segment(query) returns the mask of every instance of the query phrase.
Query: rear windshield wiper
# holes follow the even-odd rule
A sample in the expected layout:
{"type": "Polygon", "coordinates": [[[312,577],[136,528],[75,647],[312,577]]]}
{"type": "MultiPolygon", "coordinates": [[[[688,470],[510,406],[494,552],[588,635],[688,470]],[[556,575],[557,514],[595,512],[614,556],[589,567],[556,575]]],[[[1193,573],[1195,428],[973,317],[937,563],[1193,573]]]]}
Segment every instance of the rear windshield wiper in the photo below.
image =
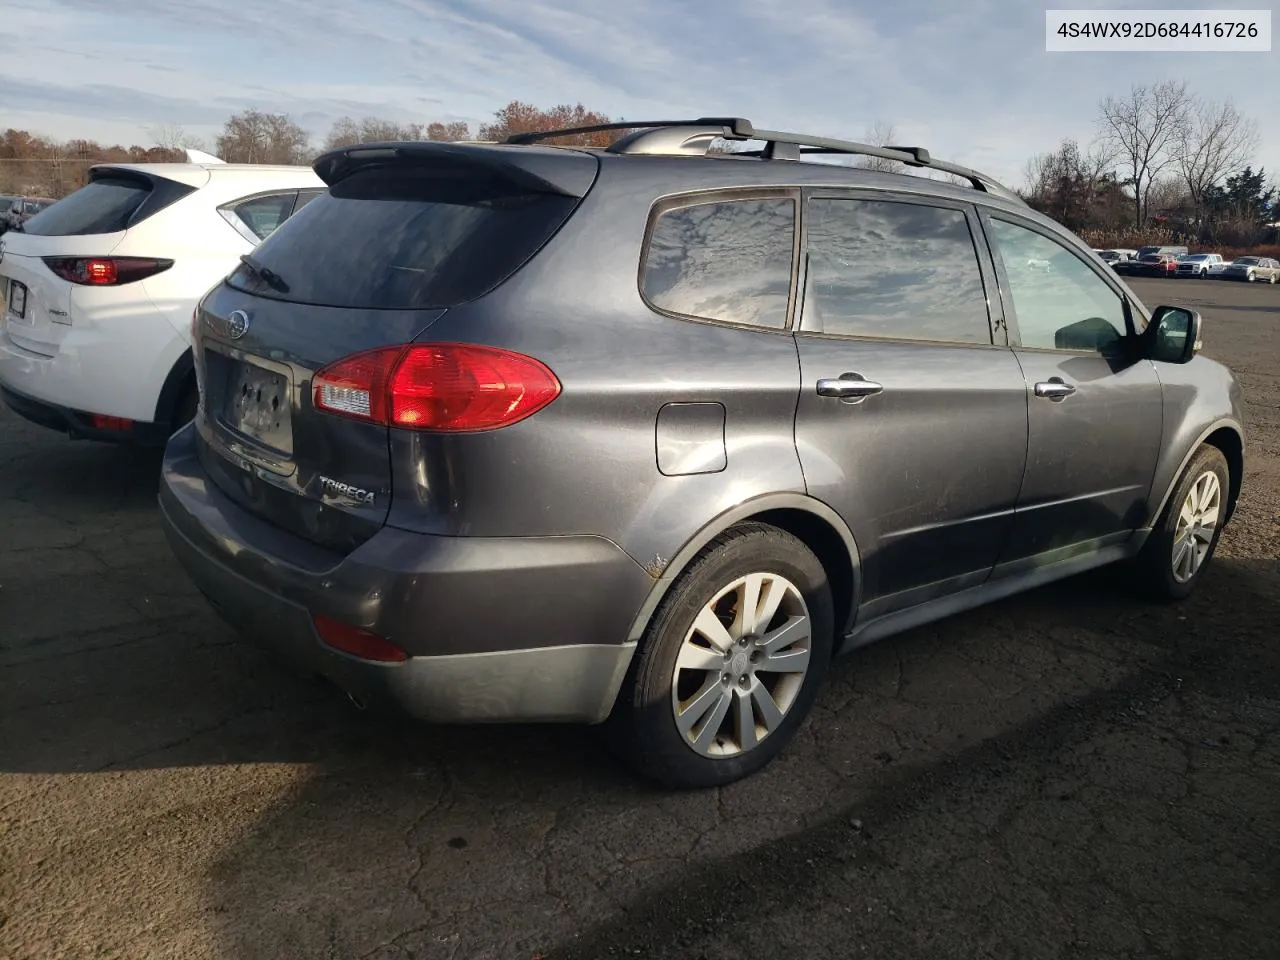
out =
{"type": "Polygon", "coordinates": [[[269,286],[281,293],[288,293],[289,287],[278,274],[261,264],[250,254],[242,254],[239,260],[269,286]]]}

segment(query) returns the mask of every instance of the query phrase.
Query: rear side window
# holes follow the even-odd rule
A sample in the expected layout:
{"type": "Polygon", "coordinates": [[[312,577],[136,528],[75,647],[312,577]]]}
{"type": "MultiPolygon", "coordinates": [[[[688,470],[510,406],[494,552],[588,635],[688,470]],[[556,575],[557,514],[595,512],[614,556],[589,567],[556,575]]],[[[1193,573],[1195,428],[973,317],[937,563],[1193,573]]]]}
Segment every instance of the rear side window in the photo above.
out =
{"type": "Polygon", "coordinates": [[[291,214],[295,204],[296,194],[290,191],[251,198],[232,205],[228,210],[250,234],[258,240],[263,240],[277,229],[291,214]]]}
{"type": "Polygon", "coordinates": [[[785,327],[791,288],[795,224],[795,202],[788,198],[718,200],[676,207],[659,214],[652,228],[642,274],[641,289],[646,301],[659,310],[687,317],[779,329],[785,327]]]}
{"type": "Polygon", "coordinates": [[[835,335],[983,344],[992,343],[985,291],[973,236],[966,215],[961,210],[908,202],[818,198],[807,203],[808,282],[804,310],[805,329],[835,335]]]}
{"type": "Polygon", "coordinates": [[[23,233],[46,236],[70,236],[114,233],[125,230],[130,224],[132,218],[151,193],[151,186],[145,179],[123,178],[104,178],[93,181],[55,204],[48,206],[23,225],[23,233]]]}
{"type": "Polygon", "coordinates": [[[242,264],[227,280],[233,286],[268,298],[339,307],[397,309],[447,307],[476,298],[502,282],[543,246],[574,210],[576,199],[553,194],[531,193],[479,171],[450,175],[427,167],[407,166],[370,168],[356,172],[306,204],[255,250],[253,257],[271,280],[242,264]]]}

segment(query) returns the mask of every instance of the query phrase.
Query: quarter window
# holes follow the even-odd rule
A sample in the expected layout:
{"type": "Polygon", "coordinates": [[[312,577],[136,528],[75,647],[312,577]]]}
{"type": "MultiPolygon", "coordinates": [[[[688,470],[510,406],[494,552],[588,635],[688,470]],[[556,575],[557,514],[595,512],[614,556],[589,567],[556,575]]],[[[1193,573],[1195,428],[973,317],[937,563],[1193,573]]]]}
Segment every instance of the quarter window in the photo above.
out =
{"type": "Polygon", "coordinates": [[[655,308],[676,314],[715,321],[779,329],[785,327],[791,287],[795,224],[795,203],[789,198],[772,198],[707,202],[668,209],[659,215],[652,230],[641,283],[642,294],[655,308]]]}
{"type": "Polygon", "coordinates": [[[996,246],[1005,267],[1022,346],[1035,348],[1106,353],[1117,349],[1127,330],[1123,300],[1108,284],[1065,246],[1031,229],[1006,221],[992,218],[991,224],[996,246]]]}
{"type": "Polygon", "coordinates": [[[234,207],[235,214],[259,240],[266,239],[292,212],[296,197],[295,192],[286,193],[263,196],[241,202],[234,207]]]}
{"type": "Polygon", "coordinates": [[[978,257],[967,217],[962,210],[905,202],[856,199],[816,198],[807,203],[808,282],[804,310],[804,329],[834,335],[983,344],[991,344],[988,309],[978,257]]]}

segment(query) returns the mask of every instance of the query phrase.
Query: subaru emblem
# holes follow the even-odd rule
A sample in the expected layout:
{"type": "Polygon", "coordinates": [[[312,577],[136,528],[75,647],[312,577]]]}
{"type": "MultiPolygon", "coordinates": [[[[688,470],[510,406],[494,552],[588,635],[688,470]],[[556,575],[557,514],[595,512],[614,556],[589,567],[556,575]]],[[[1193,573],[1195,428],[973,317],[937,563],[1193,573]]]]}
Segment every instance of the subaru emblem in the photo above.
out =
{"type": "Polygon", "coordinates": [[[226,324],[228,336],[233,340],[237,340],[241,338],[247,333],[249,326],[249,316],[245,311],[237,309],[231,312],[228,316],[226,324]]]}

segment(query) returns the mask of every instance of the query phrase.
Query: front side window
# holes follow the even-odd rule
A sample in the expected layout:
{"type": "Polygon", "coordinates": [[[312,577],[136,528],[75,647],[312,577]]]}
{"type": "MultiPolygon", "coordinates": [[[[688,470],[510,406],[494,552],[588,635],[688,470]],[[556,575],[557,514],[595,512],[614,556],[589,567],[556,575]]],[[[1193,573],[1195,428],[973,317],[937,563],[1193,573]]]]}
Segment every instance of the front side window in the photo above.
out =
{"type": "Polygon", "coordinates": [[[991,223],[994,243],[1005,267],[1022,345],[1034,348],[1107,353],[1117,348],[1127,332],[1123,299],[1066,246],[1038,232],[1008,221],[992,218],[991,223]]]}
{"type": "Polygon", "coordinates": [[[779,329],[785,326],[791,289],[795,226],[795,202],[788,198],[718,200],[672,208],[661,213],[653,225],[640,286],[645,299],[658,310],[701,319],[779,329]]]}
{"type": "Polygon", "coordinates": [[[817,198],[807,204],[808,281],[804,308],[805,330],[838,335],[980,344],[991,344],[987,302],[977,252],[966,215],[962,210],[915,203],[877,200],[817,198]]]}

